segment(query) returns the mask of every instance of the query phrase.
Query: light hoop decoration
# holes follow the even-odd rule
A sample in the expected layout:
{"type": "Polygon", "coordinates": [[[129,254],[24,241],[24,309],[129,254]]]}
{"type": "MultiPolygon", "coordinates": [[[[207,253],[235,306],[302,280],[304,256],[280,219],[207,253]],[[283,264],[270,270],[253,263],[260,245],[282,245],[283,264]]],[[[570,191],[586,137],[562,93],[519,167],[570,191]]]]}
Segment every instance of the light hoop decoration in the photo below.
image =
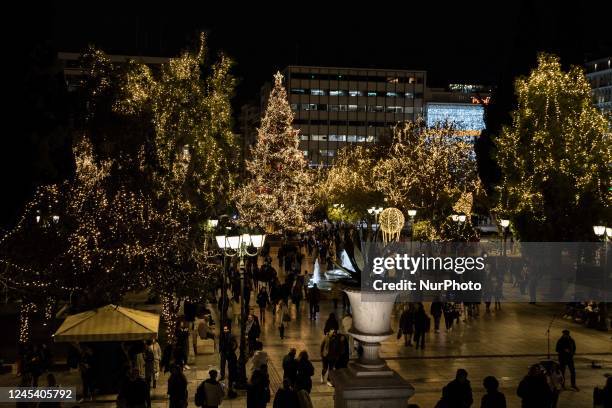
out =
{"type": "Polygon", "coordinates": [[[383,210],[379,217],[379,224],[382,231],[383,242],[387,243],[394,239],[399,240],[400,234],[405,222],[404,214],[397,208],[390,207],[383,210]]]}

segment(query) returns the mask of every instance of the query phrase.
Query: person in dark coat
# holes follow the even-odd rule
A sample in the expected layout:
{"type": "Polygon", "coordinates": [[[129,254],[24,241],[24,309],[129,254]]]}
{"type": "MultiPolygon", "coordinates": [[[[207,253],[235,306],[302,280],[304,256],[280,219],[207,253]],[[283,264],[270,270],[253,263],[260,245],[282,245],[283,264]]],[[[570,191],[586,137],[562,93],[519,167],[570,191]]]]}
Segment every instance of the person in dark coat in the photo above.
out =
{"type": "Polygon", "coordinates": [[[545,375],[540,366],[536,364],[530,368],[528,373],[519,384],[517,391],[517,395],[521,398],[521,408],[546,408],[551,407],[553,399],[553,393],[548,383],[545,375]]]}
{"type": "Polygon", "coordinates": [[[270,383],[268,374],[267,365],[263,364],[259,369],[254,370],[247,388],[247,408],[266,408],[267,404],[270,400],[270,383]]]}
{"type": "Polygon", "coordinates": [[[308,294],[309,308],[310,320],[316,320],[316,314],[318,313],[319,309],[320,297],[321,299],[320,291],[315,283],[312,288],[309,289],[308,294]]]}
{"type": "Polygon", "coordinates": [[[450,408],[468,408],[472,406],[473,402],[473,398],[472,391],[467,371],[464,369],[458,369],[454,380],[450,382],[443,388],[442,399],[444,403],[442,406],[450,408]]]}
{"type": "Polygon", "coordinates": [[[498,390],[499,386],[499,382],[495,377],[491,376],[486,376],[483,381],[483,385],[486,390],[486,394],[482,397],[481,402],[481,408],[507,408],[506,402],[505,395],[498,390]]]}
{"type": "Polygon", "coordinates": [[[347,368],[350,356],[349,343],[347,336],[338,332],[339,356],[336,362],[335,369],[347,368]]]}
{"type": "Polygon", "coordinates": [[[422,303],[418,303],[415,315],[414,325],[415,329],[414,339],[415,343],[415,348],[425,349],[425,335],[429,329],[429,324],[430,318],[426,314],[422,303]]]}
{"type": "Polygon", "coordinates": [[[188,393],[187,388],[188,382],[183,372],[183,367],[179,364],[175,364],[172,368],[168,383],[167,393],[169,397],[169,408],[183,408],[187,407],[188,401],[188,393]]]}
{"type": "Polygon", "coordinates": [[[141,377],[138,369],[135,368],[130,371],[130,375],[127,380],[123,384],[117,397],[117,401],[122,401],[126,408],[151,408],[150,390],[148,385],[145,380],[141,377]]]}
{"type": "Polygon", "coordinates": [[[296,387],[296,390],[304,390],[310,393],[312,389],[312,377],[314,374],[314,367],[309,360],[308,354],[305,350],[300,352],[297,359],[296,387]]]}
{"type": "Polygon", "coordinates": [[[228,371],[231,371],[230,366],[236,358],[236,350],[238,346],[236,340],[232,334],[228,325],[223,325],[223,331],[219,340],[220,366],[220,381],[225,380],[226,363],[228,367],[228,371]]]}
{"type": "Polygon", "coordinates": [[[339,329],[339,324],[337,319],[334,313],[330,313],[324,327],[323,334],[326,335],[333,329],[337,332],[339,329]]]}
{"type": "Polygon", "coordinates": [[[443,313],[443,303],[438,300],[437,300],[433,302],[432,303],[430,309],[430,314],[433,316],[434,320],[434,329],[437,334],[439,332],[441,317],[443,313]]]}
{"type": "Polygon", "coordinates": [[[257,296],[257,297],[256,301],[259,307],[260,314],[259,318],[260,318],[261,325],[265,323],[265,314],[266,307],[270,304],[270,300],[267,292],[265,288],[266,287],[261,287],[257,296]]]}
{"type": "MultiPolygon", "coordinates": [[[[571,336],[569,330],[563,330],[562,335],[559,339],[556,345],[556,351],[558,356],[561,372],[565,380],[566,368],[569,368],[572,389],[578,390],[576,383],[576,375],[574,363],[574,357],[576,350],[576,346],[575,342],[571,336]]],[[[566,382],[564,381],[564,387],[566,382]]]]}
{"type": "Polygon", "coordinates": [[[278,390],[275,396],[273,404],[273,408],[292,408],[299,407],[299,400],[296,391],[292,388],[291,383],[289,379],[284,379],[282,388],[278,390]]]}
{"type": "Polygon", "coordinates": [[[413,305],[409,304],[408,306],[405,306],[403,311],[400,317],[398,333],[398,340],[403,334],[404,338],[405,347],[412,346],[412,337],[414,330],[414,321],[415,313],[413,305]]]}
{"type": "Polygon", "coordinates": [[[295,348],[291,348],[288,353],[283,359],[282,363],[283,371],[283,379],[288,378],[292,384],[295,384],[297,376],[297,369],[296,350],[295,348]]]}

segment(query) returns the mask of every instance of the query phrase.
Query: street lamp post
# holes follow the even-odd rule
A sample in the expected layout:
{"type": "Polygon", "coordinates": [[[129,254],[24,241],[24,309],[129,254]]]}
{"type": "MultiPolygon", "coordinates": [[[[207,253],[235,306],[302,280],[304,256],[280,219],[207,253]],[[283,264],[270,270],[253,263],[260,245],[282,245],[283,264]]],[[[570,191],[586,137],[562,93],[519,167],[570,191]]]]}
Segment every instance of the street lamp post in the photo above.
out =
{"type": "Polygon", "coordinates": [[[219,247],[224,251],[224,255],[228,257],[238,257],[239,261],[241,290],[241,300],[240,345],[238,367],[238,376],[237,381],[240,386],[246,386],[247,381],[246,370],[246,340],[245,325],[247,310],[248,306],[245,301],[245,256],[253,257],[258,255],[259,250],[263,247],[265,239],[265,235],[256,234],[254,235],[246,233],[246,234],[230,236],[222,235],[216,236],[216,240],[219,247]],[[250,248],[255,248],[254,252],[249,251],[250,248]]]}
{"type": "Polygon", "coordinates": [[[502,227],[503,255],[505,258],[506,254],[506,243],[507,233],[507,229],[510,223],[511,222],[507,219],[501,219],[500,222],[500,226],[502,227]]]}
{"type": "Polygon", "coordinates": [[[408,216],[410,217],[411,223],[411,227],[410,252],[412,256],[413,245],[414,233],[414,219],[417,213],[417,210],[413,209],[411,209],[407,211],[408,216]]]}
{"type": "MultiPolygon", "coordinates": [[[[601,314],[604,317],[600,323],[601,328],[606,330],[608,329],[607,316],[607,304],[608,300],[607,296],[608,290],[608,261],[607,263],[608,242],[612,237],[612,228],[601,225],[593,226],[594,233],[602,242],[604,257],[604,261],[602,266],[603,278],[604,299],[603,300],[603,310],[601,314]]],[[[601,264],[601,257],[600,262],[601,264]]]]}
{"type": "MultiPolygon", "coordinates": [[[[383,207],[377,207],[373,206],[367,210],[369,214],[374,216],[374,224],[377,225],[378,221],[378,217],[381,212],[383,211],[383,207]]],[[[376,233],[374,236],[375,239],[376,235],[376,233]]],[[[377,226],[377,230],[378,232],[378,228],[377,226]]]]}

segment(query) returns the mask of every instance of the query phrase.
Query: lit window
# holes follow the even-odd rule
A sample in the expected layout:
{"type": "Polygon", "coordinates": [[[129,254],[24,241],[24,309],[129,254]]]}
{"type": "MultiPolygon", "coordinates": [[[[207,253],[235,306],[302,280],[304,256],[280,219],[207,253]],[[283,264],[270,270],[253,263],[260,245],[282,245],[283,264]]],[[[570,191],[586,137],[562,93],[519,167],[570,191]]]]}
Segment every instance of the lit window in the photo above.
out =
{"type": "Polygon", "coordinates": [[[375,140],[375,136],[371,135],[368,135],[366,139],[366,142],[374,142],[375,140]]]}
{"type": "Polygon", "coordinates": [[[377,96],[377,92],[375,91],[368,91],[367,94],[367,96],[372,97],[373,95],[373,97],[377,96]]]}
{"type": "Polygon", "coordinates": [[[371,112],[384,112],[384,106],[378,105],[368,105],[368,111],[371,112]]]}
{"type": "Polygon", "coordinates": [[[306,94],[306,90],[301,88],[292,88],[290,92],[292,93],[290,94],[306,94]]]}
{"type": "Polygon", "coordinates": [[[408,92],[407,92],[404,94],[405,98],[412,99],[414,97],[413,94],[414,93],[408,92]]]}
{"type": "Polygon", "coordinates": [[[386,111],[388,113],[403,113],[403,107],[401,106],[387,106],[386,111]]]}
{"type": "Polygon", "coordinates": [[[347,111],[348,107],[348,105],[341,104],[343,105],[339,105],[339,110],[345,112],[343,111],[347,111]]]}
{"type": "Polygon", "coordinates": [[[342,90],[330,90],[329,93],[330,96],[344,96],[346,95],[346,91],[342,90]]]}
{"type": "Polygon", "coordinates": [[[386,92],[386,96],[389,97],[397,97],[398,95],[398,93],[396,92],[386,92]]]}
{"type": "Polygon", "coordinates": [[[307,141],[309,140],[309,136],[306,134],[302,134],[301,133],[300,138],[303,141],[307,141]]]}
{"type": "Polygon", "coordinates": [[[357,142],[365,142],[366,140],[366,136],[357,136],[357,142]]]}
{"type": "Polygon", "coordinates": [[[313,110],[317,110],[317,104],[302,104],[301,107],[302,110],[307,110],[305,111],[313,110]]]}
{"type": "Polygon", "coordinates": [[[413,113],[413,107],[409,106],[405,106],[407,107],[404,107],[404,113],[413,113]]]}
{"type": "Polygon", "coordinates": [[[415,78],[413,77],[409,77],[408,79],[408,83],[411,84],[415,83],[415,78]]]}
{"type": "Polygon", "coordinates": [[[307,157],[309,153],[308,150],[303,150],[303,154],[306,158],[307,157]]]}
{"type": "Polygon", "coordinates": [[[333,157],[335,154],[335,150],[329,150],[325,149],[323,150],[319,150],[319,154],[322,156],[327,157],[333,157]]]}
{"type": "Polygon", "coordinates": [[[358,105],[348,105],[348,111],[357,111],[358,109],[358,105]]]}
{"type": "Polygon", "coordinates": [[[349,92],[349,96],[353,97],[362,96],[362,92],[360,91],[354,90],[350,90],[349,92]]]}
{"type": "Polygon", "coordinates": [[[357,141],[357,136],[355,135],[348,135],[346,139],[347,142],[353,143],[357,141]]]}
{"type": "Polygon", "coordinates": [[[400,80],[396,77],[387,77],[387,82],[390,83],[398,83],[399,81],[400,80]]]}
{"type": "Polygon", "coordinates": [[[291,110],[295,112],[298,110],[298,104],[292,103],[291,105],[290,103],[291,110]]]}
{"type": "Polygon", "coordinates": [[[346,141],[346,135],[340,135],[330,134],[329,137],[329,141],[339,142],[343,142],[346,141]]]}
{"type": "Polygon", "coordinates": [[[310,91],[311,95],[322,96],[326,95],[325,94],[325,91],[321,89],[311,89],[310,91]]]}
{"type": "Polygon", "coordinates": [[[339,111],[340,109],[340,105],[334,105],[330,104],[329,106],[328,104],[328,111],[335,112],[339,111]]]}
{"type": "Polygon", "coordinates": [[[327,135],[311,135],[311,140],[314,141],[327,141],[327,135]]]}

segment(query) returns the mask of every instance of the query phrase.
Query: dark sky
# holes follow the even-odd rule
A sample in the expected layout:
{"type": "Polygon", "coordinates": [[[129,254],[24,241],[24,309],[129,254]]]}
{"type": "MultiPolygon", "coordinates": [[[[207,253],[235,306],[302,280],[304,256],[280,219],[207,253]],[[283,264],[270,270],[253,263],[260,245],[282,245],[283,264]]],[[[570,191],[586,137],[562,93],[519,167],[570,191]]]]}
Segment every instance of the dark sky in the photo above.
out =
{"type": "Polygon", "coordinates": [[[565,62],[580,63],[591,54],[597,56],[611,53],[612,38],[609,16],[604,10],[605,1],[573,1],[571,5],[556,0],[472,1],[443,2],[439,1],[355,2],[328,2],[287,1],[277,5],[263,5],[259,2],[255,5],[242,5],[236,1],[226,1],[227,7],[212,6],[210,1],[173,1],[154,6],[142,7],[143,2],[103,3],[104,7],[85,3],[60,2],[45,14],[46,23],[53,19],[49,36],[58,50],[79,51],[89,43],[94,43],[111,53],[175,55],[193,39],[200,29],[209,32],[211,47],[215,50],[224,50],[236,60],[236,74],[240,79],[237,98],[238,104],[253,97],[263,82],[269,80],[274,70],[290,64],[417,69],[427,69],[430,83],[435,85],[450,80],[472,80],[494,83],[500,80],[500,74],[520,55],[518,65],[525,65],[524,59],[535,58],[535,50],[549,50],[561,54],[565,62]]]}

